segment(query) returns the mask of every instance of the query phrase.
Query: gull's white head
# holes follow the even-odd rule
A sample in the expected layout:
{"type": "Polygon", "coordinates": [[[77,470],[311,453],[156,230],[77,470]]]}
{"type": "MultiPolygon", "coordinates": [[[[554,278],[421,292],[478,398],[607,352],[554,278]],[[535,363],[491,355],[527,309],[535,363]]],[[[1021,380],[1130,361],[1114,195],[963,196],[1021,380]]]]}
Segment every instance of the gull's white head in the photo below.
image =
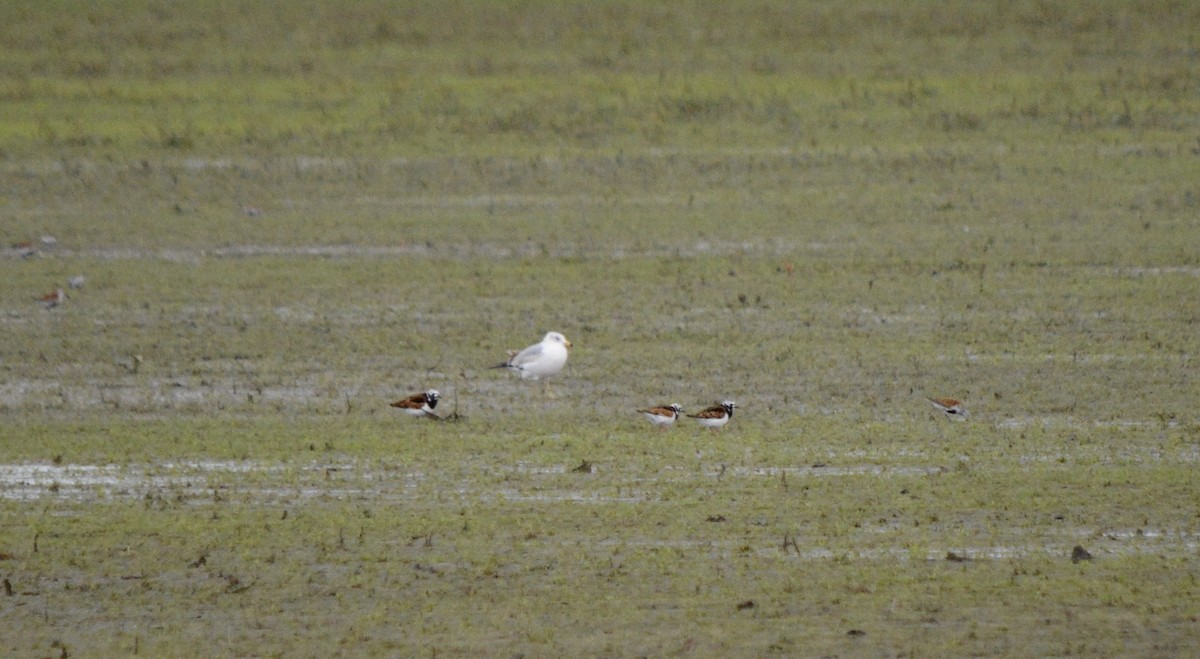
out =
{"type": "Polygon", "coordinates": [[[561,344],[568,349],[572,347],[572,343],[562,334],[558,332],[550,331],[544,337],[541,343],[556,343],[561,344]]]}

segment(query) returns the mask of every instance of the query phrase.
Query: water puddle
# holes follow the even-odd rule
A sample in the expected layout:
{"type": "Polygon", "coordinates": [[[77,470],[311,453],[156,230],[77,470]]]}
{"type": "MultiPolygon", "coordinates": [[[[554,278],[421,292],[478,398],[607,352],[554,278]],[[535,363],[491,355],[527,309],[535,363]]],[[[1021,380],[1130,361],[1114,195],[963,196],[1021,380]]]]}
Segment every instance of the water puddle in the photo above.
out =
{"type": "Polygon", "coordinates": [[[946,467],[925,465],[905,466],[887,466],[872,464],[846,465],[826,465],[816,464],[809,466],[787,467],[736,467],[720,468],[707,472],[712,476],[732,475],[739,476],[761,476],[778,477],[782,476],[817,477],[881,476],[885,477],[900,476],[914,476],[938,474],[946,471],[946,467]]]}
{"type": "MultiPolygon", "coordinates": [[[[278,474],[286,468],[281,465],[268,465],[251,461],[183,461],[148,465],[94,465],[0,464],[0,499],[31,501],[47,498],[80,502],[139,497],[157,491],[170,491],[185,498],[207,497],[216,489],[226,489],[248,474],[278,474]]],[[[281,488],[275,486],[254,489],[255,494],[264,495],[274,490],[303,496],[307,490],[311,496],[328,493],[314,487],[281,488]]],[[[310,479],[347,467],[312,463],[301,468],[305,472],[311,472],[310,479]]]]}
{"type": "Polygon", "coordinates": [[[498,495],[508,502],[528,502],[551,503],[567,502],[580,503],[617,503],[630,504],[647,502],[649,498],[646,493],[636,492],[630,492],[624,495],[606,495],[567,490],[547,493],[543,492],[528,493],[509,488],[496,491],[498,495]]]}
{"type": "MultiPolygon", "coordinates": [[[[423,471],[352,460],[293,464],[240,460],[183,460],[150,464],[108,465],[24,463],[0,465],[0,500],[40,504],[26,509],[41,514],[45,503],[86,504],[145,499],[192,505],[221,499],[259,506],[302,501],[395,501],[421,499],[417,488],[436,487],[436,498],[456,507],[472,502],[554,505],[558,504],[638,506],[653,505],[666,501],[656,487],[678,478],[694,478],[694,472],[677,466],[616,482],[600,481],[570,465],[543,465],[520,461],[507,465],[470,465],[446,482],[432,482],[423,471]]],[[[777,540],[756,544],[753,555],[804,561],[840,560],[944,562],[948,564],[1042,556],[1070,558],[1073,546],[1082,545],[1096,557],[1143,554],[1194,556],[1200,549],[1200,531],[1174,528],[1110,528],[1064,525],[1048,529],[1015,527],[993,530],[995,543],[984,545],[904,545],[904,531],[894,526],[864,530],[855,537],[857,546],[830,547],[824,535],[780,533],[777,540]]],[[[941,474],[945,468],[926,465],[891,466],[864,464],[789,466],[705,466],[701,472],[705,478],[841,478],[919,476],[941,474]]],[[[599,542],[602,546],[698,549],[732,556],[746,552],[744,539],[718,533],[708,540],[699,528],[689,538],[613,537],[599,542]]],[[[51,514],[86,514],[86,509],[64,508],[51,514]]],[[[727,520],[736,525],[764,526],[752,520],[727,520]]]]}
{"type": "MultiPolygon", "coordinates": [[[[310,463],[298,466],[250,461],[200,460],[128,465],[46,464],[42,463],[0,464],[0,499],[31,501],[45,498],[81,502],[138,497],[166,490],[183,499],[211,498],[213,491],[225,491],[253,499],[274,500],[285,497],[360,496],[391,498],[400,497],[426,480],[422,472],[378,473],[369,466],[355,463],[310,463]]],[[[509,465],[482,465],[475,476],[469,473],[447,490],[463,497],[499,498],[516,502],[642,503],[659,499],[653,484],[672,479],[673,468],[617,484],[616,494],[600,493],[576,486],[574,481],[520,489],[510,487],[490,488],[481,484],[490,478],[508,473],[534,479],[563,479],[579,468],[564,464],[543,465],[519,462],[509,465]],[[635,482],[639,487],[627,487],[635,482]]],[[[704,476],[715,479],[734,477],[882,477],[931,475],[945,471],[941,466],[885,466],[870,464],[761,467],[711,465],[703,469],[704,476]]]]}

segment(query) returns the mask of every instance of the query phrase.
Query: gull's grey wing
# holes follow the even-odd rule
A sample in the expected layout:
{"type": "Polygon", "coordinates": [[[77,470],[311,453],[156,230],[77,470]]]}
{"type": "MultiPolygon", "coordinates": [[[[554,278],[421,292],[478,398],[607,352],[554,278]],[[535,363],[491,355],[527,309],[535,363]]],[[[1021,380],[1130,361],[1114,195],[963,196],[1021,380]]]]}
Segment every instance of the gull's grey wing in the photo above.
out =
{"type": "Polygon", "coordinates": [[[534,360],[542,354],[543,350],[543,345],[540,343],[530,346],[524,349],[509,361],[509,366],[518,367],[524,365],[534,360]]]}

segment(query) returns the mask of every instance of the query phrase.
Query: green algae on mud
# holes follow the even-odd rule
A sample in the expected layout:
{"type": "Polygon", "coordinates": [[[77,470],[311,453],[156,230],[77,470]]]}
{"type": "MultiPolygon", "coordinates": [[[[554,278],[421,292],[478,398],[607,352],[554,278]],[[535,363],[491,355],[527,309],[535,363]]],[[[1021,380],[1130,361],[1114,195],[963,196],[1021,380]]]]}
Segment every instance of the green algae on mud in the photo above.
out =
{"type": "Polygon", "coordinates": [[[14,656],[148,654],[740,654],[1183,654],[1196,644],[1197,440],[1197,262],[1193,5],[1106,1],[1066,11],[1041,2],[901,8],[879,3],[653,5],[613,2],[530,7],[507,3],[358,4],[75,6],[69,1],[2,10],[0,140],[5,246],[34,241],[39,255],[0,252],[0,566],[4,653],[14,656]],[[567,370],[544,391],[486,367],[555,328],[576,344],[567,370]],[[667,433],[648,427],[635,409],[678,400],[689,411],[731,397],[741,407],[721,433],[682,420],[667,433]],[[386,402],[435,385],[458,422],[437,424],[396,417],[386,402]],[[58,308],[42,309],[34,298],[82,273],[87,283],[58,308]],[[970,418],[950,424],[923,397],[964,397],[970,418]]]}
{"type": "MultiPolygon", "coordinates": [[[[1116,624],[1125,643],[1178,651],[1190,641],[1186,626],[1140,623],[1194,617],[1194,511],[1160,505],[1191,486],[1192,463],[1133,454],[1120,459],[1097,447],[1063,460],[1024,454],[1015,431],[1008,451],[982,448],[969,437],[913,445],[913,436],[861,445],[819,420],[811,430],[826,437],[819,451],[752,432],[656,431],[576,432],[573,437],[495,433],[461,436],[461,429],[422,423],[373,440],[360,421],[340,432],[333,423],[295,438],[326,437],[331,444],[290,457],[117,468],[124,481],[77,496],[69,482],[70,468],[22,502],[0,493],[8,523],[0,538],[15,596],[7,602],[28,650],[58,642],[98,652],[161,651],[220,631],[221,647],[282,651],[297,645],[407,653],[484,651],[491,646],[584,654],[601,640],[613,653],[651,653],[689,647],[703,653],[913,648],[927,651],[1001,653],[1004,647],[1047,653],[1052,648],[1112,649],[1102,630],[1116,624]],[[1081,543],[1095,558],[1073,564],[1071,548],[1081,543]],[[295,622],[322,620],[321,630],[295,622]]],[[[242,427],[239,438],[275,434],[242,427]]]]}
{"type": "Polygon", "coordinates": [[[5,14],[0,65],[10,76],[0,137],[8,149],[23,155],[53,150],[161,151],[335,153],[532,154],[557,150],[777,146],[781,140],[828,146],[876,146],[892,140],[908,144],[970,140],[979,135],[1010,134],[1032,144],[1045,132],[1090,140],[1131,133],[1166,136],[1194,126],[1194,81],[1188,76],[1197,9],[1189,3],[1165,1],[1146,6],[1107,0],[1069,11],[1029,0],[998,8],[962,2],[900,9],[875,1],[777,6],[748,2],[665,8],[623,1],[530,7],[503,3],[413,3],[400,10],[390,2],[361,3],[352,10],[324,2],[231,7],[208,0],[153,11],[136,1],[113,2],[77,11],[70,0],[12,9],[5,14]]]}

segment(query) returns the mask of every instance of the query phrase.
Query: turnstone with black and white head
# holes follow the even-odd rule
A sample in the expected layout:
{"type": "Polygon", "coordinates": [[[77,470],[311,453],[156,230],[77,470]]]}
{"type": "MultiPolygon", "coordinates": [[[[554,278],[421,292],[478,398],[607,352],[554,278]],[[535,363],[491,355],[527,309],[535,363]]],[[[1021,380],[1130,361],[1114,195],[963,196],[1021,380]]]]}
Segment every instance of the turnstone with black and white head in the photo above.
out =
{"type": "Polygon", "coordinates": [[[415,394],[407,398],[391,403],[390,406],[398,408],[410,415],[420,417],[428,417],[436,420],[441,418],[433,411],[436,407],[441,394],[435,389],[431,389],[426,392],[415,394]]]}
{"type": "Polygon", "coordinates": [[[720,428],[726,424],[732,418],[734,410],[737,406],[735,402],[727,400],[717,405],[708,408],[696,414],[686,415],[691,418],[695,418],[702,425],[709,428],[716,429],[720,428]]]}
{"type": "Polygon", "coordinates": [[[927,398],[928,401],[937,409],[944,413],[947,418],[959,420],[964,419],[967,415],[967,411],[962,401],[952,398],[927,398]]]}
{"type": "Polygon", "coordinates": [[[636,410],[641,413],[654,425],[665,429],[673,425],[678,417],[683,411],[682,406],[677,403],[673,403],[665,406],[658,406],[636,410]]]}
{"type": "Polygon", "coordinates": [[[53,308],[62,304],[66,300],[66,295],[63,289],[58,288],[52,292],[41,296],[40,300],[46,308],[53,308]]]}

